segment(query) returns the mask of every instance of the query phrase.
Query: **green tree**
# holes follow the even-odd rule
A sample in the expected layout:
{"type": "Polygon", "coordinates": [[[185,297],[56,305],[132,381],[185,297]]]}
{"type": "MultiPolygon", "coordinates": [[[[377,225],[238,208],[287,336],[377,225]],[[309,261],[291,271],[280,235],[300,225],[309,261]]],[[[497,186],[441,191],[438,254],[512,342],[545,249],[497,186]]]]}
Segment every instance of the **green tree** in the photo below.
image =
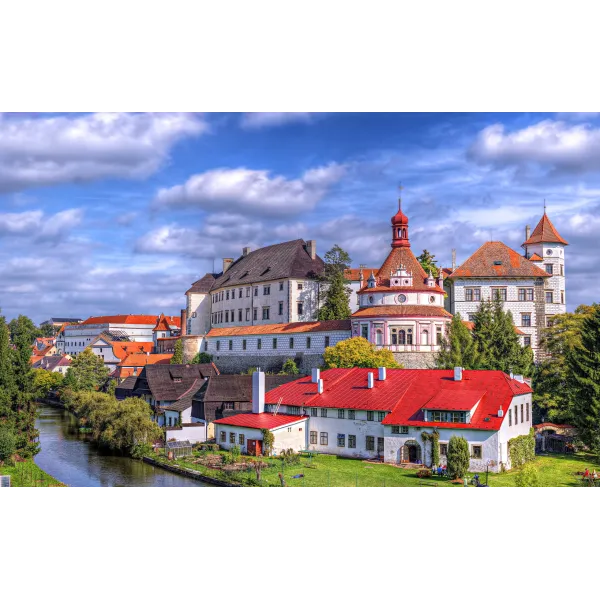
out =
{"type": "Polygon", "coordinates": [[[10,320],[9,327],[12,342],[14,343],[16,335],[22,336],[28,340],[28,345],[31,346],[36,338],[41,336],[41,330],[35,325],[31,319],[23,315],[19,315],[17,318],[10,320]]]}
{"type": "Polygon", "coordinates": [[[12,350],[10,346],[10,335],[8,326],[4,317],[0,315],[0,423],[10,423],[12,428],[13,410],[13,399],[16,389],[13,375],[12,360],[12,350]]]}
{"type": "Polygon", "coordinates": [[[294,360],[290,358],[290,359],[286,360],[282,367],[281,374],[294,375],[298,374],[299,372],[298,366],[294,360]]]}
{"type": "Polygon", "coordinates": [[[55,326],[50,323],[46,323],[39,326],[38,330],[40,335],[35,337],[53,337],[56,335],[57,329],[55,326]]]}
{"type": "Polygon", "coordinates": [[[0,464],[10,460],[15,453],[17,448],[17,444],[15,436],[12,431],[8,426],[0,426],[0,464]]]}
{"type": "Polygon", "coordinates": [[[578,428],[578,434],[582,440],[593,452],[600,454],[600,305],[595,305],[593,311],[586,316],[582,324],[581,337],[581,344],[575,346],[567,356],[567,365],[569,373],[568,383],[572,391],[574,425],[578,428]]]}
{"type": "Polygon", "coordinates": [[[449,441],[447,452],[447,467],[449,475],[453,479],[463,479],[469,469],[470,461],[469,447],[465,438],[452,435],[449,441]]]}
{"type": "Polygon", "coordinates": [[[214,357],[210,354],[205,352],[200,352],[195,355],[190,364],[207,364],[212,362],[213,358],[214,357]]]}
{"type": "Polygon", "coordinates": [[[461,366],[465,369],[477,369],[479,365],[479,356],[476,344],[472,333],[462,320],[461,316],[458,312],[453,317],[442,344],[442,347],[436,359],[436,366],[440,369],[451,369],[457,366],[461,366]]]}
{"type": "Polygon", "coordinates": [[[362,337],[354,337],[341,341],[337,345],[326,348],[324,355],[325,368],[350,368],[354,367],[367,368],[386,367],[396,369],[403,367],[395,361],[393,353],[387,349],[377,350],[375,346],[362,337]]]}
{"type": "Polygon", "coordinates": [[[95,355],[89,347],[74,358],[71,363],[64,380],[64,386],[69,388],[74,391],[93,391],[102,388],[107,382],[110,372],[109,368],[105,366],[102,357],[95,355]]]}
{"type": "Polygon", "coordinates": [[[40,368],[38,369],[33,369],[33,394],[36,399],[42,399],[47,397],[51,391],[56,391],[60,389],[63,383],[64,377],[61,373],[48,371],[40,368]]]}
{"type": "Polygon", "coordinates": [[[273,450],[274,440],[275,438],[273,433],[269,429],[265,428],[266,429],[261,429],[261,433],[263,438],[263,454],[266,456],[270,456],[273,450]]]}
{"type": "Polygon", "coordinates": [[[322,291],[320,297],[322,304],[320,308],[317,312],[317,320],[321,321],[332,320],[341,320],[350,318],[352,312],[349,305],[349,301],[351,290],[347,284],[344,273],[350,266],[351,262],[350,255],[337,245],[336,245],[324,255],[324,261],[325,265],[323,275],[319,278],[322,291]]]}
{"type": "Polygon", "coordinates": [[[540,485],[539,481],[539,477],[538,470],[530,463],[526,464],[520,469],[515,478],[515,485],[518,487],[537,487],[540,485]]]}
{"type": "Polygon", "coordinates": [[[183,344],[181,338],[176,340],[174,347],[174,352],[172,358],[171,356],[170,364],[175,364],[180,365],[184,364],[183,348],[183,344]]]}
{"type": "Polygon", "coordinates": [[[417,259],[427,274],[431,272],[433,276],[437,278],[439,274],[439,268],[435,259],[435,255],[430,254],[428,250],[424,249],[421,255],[417,257],[417,259]]]}

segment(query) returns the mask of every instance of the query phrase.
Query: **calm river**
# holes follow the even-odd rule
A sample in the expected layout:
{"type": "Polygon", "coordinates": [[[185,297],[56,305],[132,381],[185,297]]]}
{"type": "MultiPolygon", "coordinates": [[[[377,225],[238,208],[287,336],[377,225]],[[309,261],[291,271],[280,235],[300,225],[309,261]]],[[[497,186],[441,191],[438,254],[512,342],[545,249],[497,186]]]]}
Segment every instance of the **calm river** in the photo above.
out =
{"type": "Polygon", "coordinates": [[[108,487],[117,486],[144,487],[148,486],[165,487],[208,487],[207,484],[180,476],[136,460],[101,453],[96,447],[85,441],[85,435],[79,434],[75,417],[66,411],[41,404],[38,410],[36,425],[40,433],[41,452],[35,457],[36,464],[47,473],[69,486],[84,487],[108,487]]]}

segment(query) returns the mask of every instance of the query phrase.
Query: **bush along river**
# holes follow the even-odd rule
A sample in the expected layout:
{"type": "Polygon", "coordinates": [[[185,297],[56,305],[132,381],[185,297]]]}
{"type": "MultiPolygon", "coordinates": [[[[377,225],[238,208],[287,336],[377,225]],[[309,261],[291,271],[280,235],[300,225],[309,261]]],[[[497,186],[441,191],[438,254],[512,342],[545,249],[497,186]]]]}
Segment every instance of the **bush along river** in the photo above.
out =
{"type": "Polygon", "coordinates": [[[79,432],[76,416],[62,409],[40,404],[36,424],[40,437],[41,452],[35,457],[35,463],[48,474],[69,486],[86,487],[210,487],[208,484],[181,476],[133,459],[104,452],[95,445],[88,442],[85,434],[79,432]]]}

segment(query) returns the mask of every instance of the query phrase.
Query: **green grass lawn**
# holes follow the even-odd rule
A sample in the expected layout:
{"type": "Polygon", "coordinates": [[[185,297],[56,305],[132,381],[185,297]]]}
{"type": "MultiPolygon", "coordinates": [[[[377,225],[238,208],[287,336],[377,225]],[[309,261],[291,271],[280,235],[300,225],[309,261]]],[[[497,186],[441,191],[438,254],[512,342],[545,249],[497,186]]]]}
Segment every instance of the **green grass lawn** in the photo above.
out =
{"type": "MultiPolygon", "coordinates": [[[[279,472],[283,474],[286,486],[295,487],[458,487],[446,479],[436,477],[419,479],[415,470],[403,469],[391,465],[366,463],[360,460],[346,459],[331,455],[317,455],[311,459],[302,457],[298,465],[283,465],[279,459],[273,458],[262,459],[270,466],[262,471],[263,485],[280,486],[279,472]],[[294,478],[296,474],[304,477],[294,478]]],[[[538,457],[533,464],[538,470],[540,485],[544,487],[569,487],[580,486],[581,477],[574,475],[579,471],[584,471],[586,467],[600,471],[600,466],[589,453],[576,455],[550,455],[538,457]]],[[[230,475],[192,462],[197,455],[190,458],[177,460],[175,464],[189,468],[215,478],[251,485],[256,479],[254,471],[230,475]]],[[[515,480],[518,470],[505,473],[489,475],[489,487],[506,487],[515,486],[515,480]]],[[[486,474],[480,474],[480,480],[485,483],[486,474]]]]}
{"type": "Polygon", "coordinates": [[[32,460],[28,460],[23,462],[17,463],[13,466],[0,466],[0,475],[7,475],[11,476],[11,487],[66,487],[66,486],[46,473],[41,469],[32,460]]]}

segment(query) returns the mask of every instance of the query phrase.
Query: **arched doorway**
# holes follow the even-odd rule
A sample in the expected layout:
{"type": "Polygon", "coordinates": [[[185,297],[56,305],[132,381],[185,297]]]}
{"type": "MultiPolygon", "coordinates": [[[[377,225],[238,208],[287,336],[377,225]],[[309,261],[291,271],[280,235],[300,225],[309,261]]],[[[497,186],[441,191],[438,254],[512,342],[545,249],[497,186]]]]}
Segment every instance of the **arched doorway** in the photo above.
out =
{"type": "Polygon", "coordinates": [[[419,443],[414,440],[409,440],[400,448],[400,463],[422,463],[422,456],[421,447],[419,443]]]}
{"type": "Polygon", "coordinates": [[[427,330],[422,330],[421,333],[421,345],[426,346],[430,345],[429,344],[429,331],[427,330]]]}

